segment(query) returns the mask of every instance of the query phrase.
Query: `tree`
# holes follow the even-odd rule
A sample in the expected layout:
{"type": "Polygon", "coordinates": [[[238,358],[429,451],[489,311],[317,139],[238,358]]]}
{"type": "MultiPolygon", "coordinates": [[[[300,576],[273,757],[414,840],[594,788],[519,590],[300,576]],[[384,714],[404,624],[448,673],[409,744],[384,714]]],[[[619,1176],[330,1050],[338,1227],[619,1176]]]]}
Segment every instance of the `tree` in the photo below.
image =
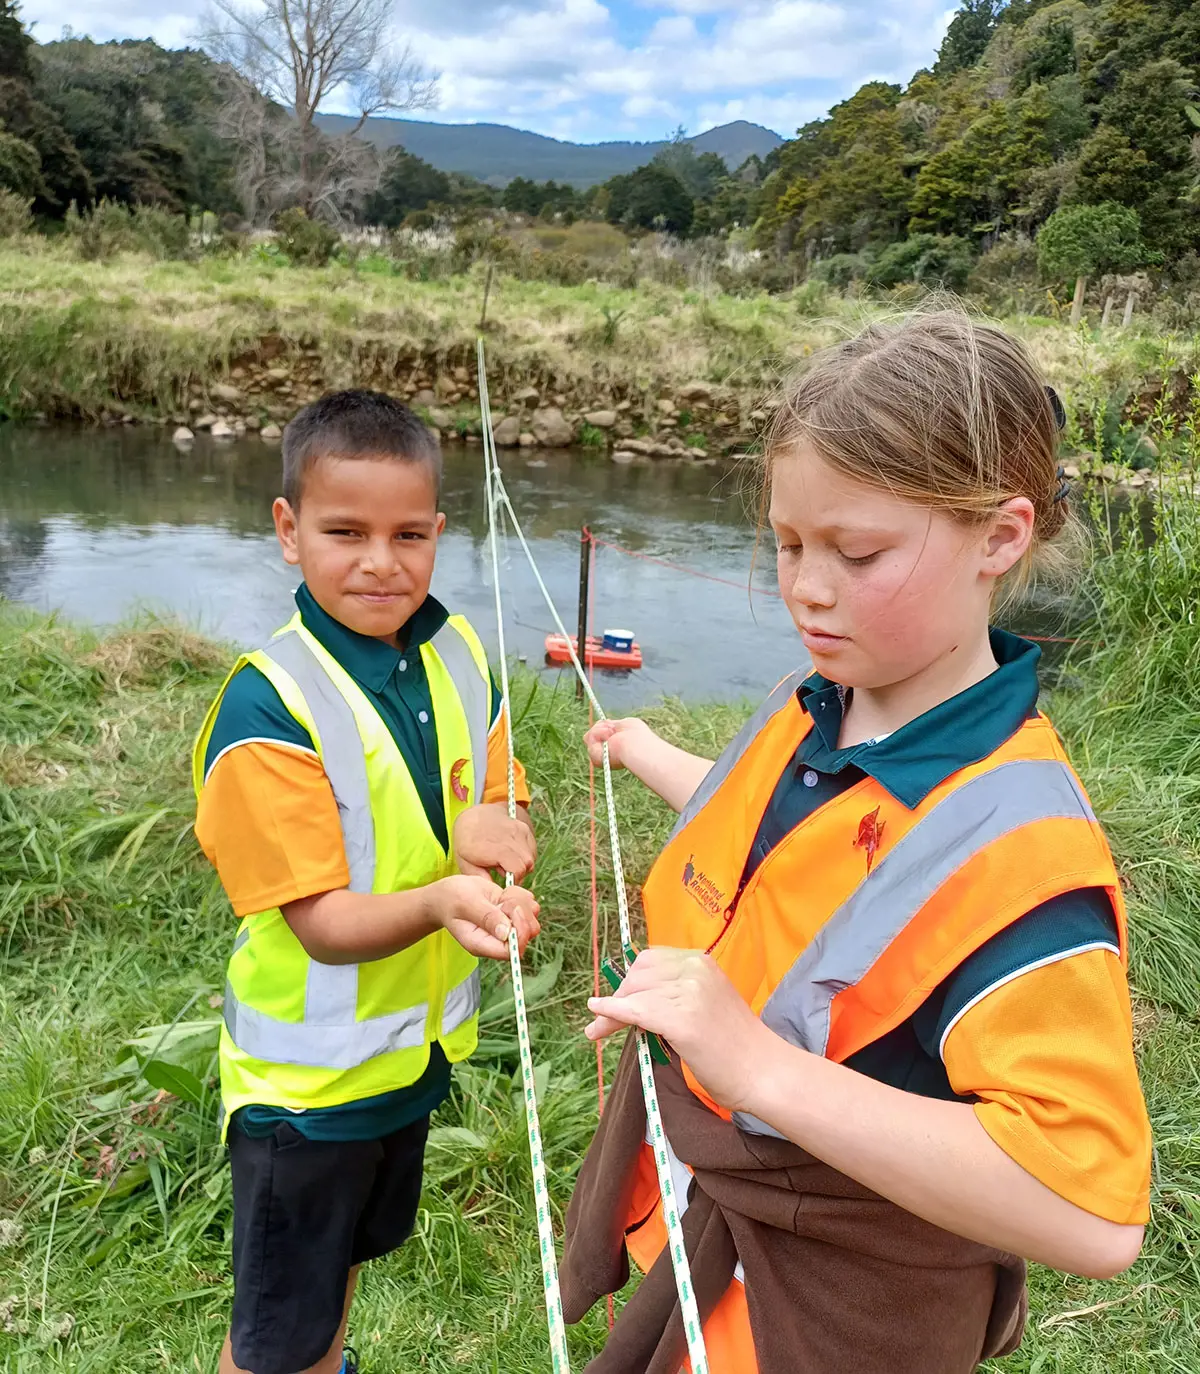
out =
{"type": "Polygon", "coordinates": [[[663,230],[684,236],[691,227],[695,211],[694,203],[681,181],[672,173],[652,162],[627,175],[615,177],[605,184],[609,192],[607,216],[611,223],[634,227],[663,230]]]}
{"type": "Polygon", "coordinates": [[[93,185],[75,147],[55,114],[38,96],[38,67],[34,56],[36,47],[20,19],[17,5],[8,0],[0,0],[0,105],[6,137],[17,142],[8,144],[5,157],[7,185],[20,180],[19,193],[34,195],[35,209],[39,214],[62,213],[72,199],[84,204],[92,198],[93,185]],[[37,163],[36,178],[30,175],[31,160],[37,163]]]}
{"type": "Polygon", "coordinates": [[[1004,5],[1004,0],[966,0],[965,4],[954,14],[940,48],[933,72],[939,77],[946,77],[975,64],[986,49],[1004,5]]]}
{"type": "Polygon", "coordinates": [[[431,107],[436,101],[438,77],[425,71],[408,45],[395,46],[388,37],[392,0],[263,0],[258,4],[244,4],[237,0],[215,0],[205,19],[201,42],[217,61],[224,62],[264,99],[291,111],[296,124],[295,202],[310,213],[321,211],[335,219],[342,211],[332,190],[351,162],[363,160],[351,143],[369,115],[431,107]],[[341,139],[324,139],[315,121],[322,106],[336,92],[352,100],[358,111],[357,122],[341,139]]]}
{"type": "Polygon", "coordinates": [[[454,197],[449,176],[400,147],[389,150],[383,175],[377,190],[367,201],[364,216],[368,222],[395,229],[414,211],[424,210],[434,204],[449,205],[454,197]]]}
{"type": "Polygon", "coordinates": [[[1137,211],[1108,201],[1098,205],[1079,205],[1064,207],[1054,212],[1043,226],[1036,240],[1039,268],[1046,276],[1065,282],[1109,272],[1127,271],[1144,264],[1150,255],[1141,237],[1141,225],[1137,211]]]}

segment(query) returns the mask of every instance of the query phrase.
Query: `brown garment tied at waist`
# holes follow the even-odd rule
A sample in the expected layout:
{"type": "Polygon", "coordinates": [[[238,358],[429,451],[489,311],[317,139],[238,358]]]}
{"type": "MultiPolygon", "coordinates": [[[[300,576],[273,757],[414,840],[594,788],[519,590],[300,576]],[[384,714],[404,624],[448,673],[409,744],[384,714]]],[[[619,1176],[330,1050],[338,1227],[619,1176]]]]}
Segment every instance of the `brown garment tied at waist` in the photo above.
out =
{"type": "MultiPolygon", "coordinates": [[[[695,1174],[683,1227],[700,1314],[706,1320],[734,1278],[735,1265],[741,1260],[759,1374],[967,1374],[984,1359],[1010,1353],[1020,1342],[1026,1315],[1025,1262],[936,1227],[874,1193],[790,1142],[746,1133],[712,1112],[690,1091],[675,1059],[654,1069],[664,1125],[673,1149],[695,1174]]],[[[623,1238],[647,1122],[632,1036],[628,1039],[599,1129],[582,1167],[568,1212],[560,1278],[565,1320],[576,1323],[600,1297],[622,1288],[630,1272],[623,1238]]],[[[604,1351],[586,1367],[590,1374],[678,1374],[687,1353],[670,1258],[665,1248],[617,1319],[604,1351]]],[[[748,1371],[714,1369],[711,1374],[742,1374],[748,1371]]]]}

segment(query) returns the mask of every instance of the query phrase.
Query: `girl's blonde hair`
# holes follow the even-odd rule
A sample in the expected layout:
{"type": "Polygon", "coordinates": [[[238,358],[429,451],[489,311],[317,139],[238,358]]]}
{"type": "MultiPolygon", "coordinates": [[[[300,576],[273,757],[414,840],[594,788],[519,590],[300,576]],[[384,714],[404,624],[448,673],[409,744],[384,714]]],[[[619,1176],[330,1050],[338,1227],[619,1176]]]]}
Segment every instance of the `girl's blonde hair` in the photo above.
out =
{"type": "Polygon", "coordinates": [[[1080,528],[1069,510],[1058,468],[1059,425],[1053,400],[1023,344],[999,328],[975,320],[959,309],[938,309],[871,325],[856,337],[821,351],[787,390],[769,432],[766,450],[768,484],[774,465],[799,443],[808,441],[831,466],[849,476],[971,524],[984,522],[1011,498],[1025,495],[1034,506],[1035,520],[1030,550],[1004,580],[1005,598],[1024,589],[1034,575],[1064,575],[1077,560],[1080,528]]]}

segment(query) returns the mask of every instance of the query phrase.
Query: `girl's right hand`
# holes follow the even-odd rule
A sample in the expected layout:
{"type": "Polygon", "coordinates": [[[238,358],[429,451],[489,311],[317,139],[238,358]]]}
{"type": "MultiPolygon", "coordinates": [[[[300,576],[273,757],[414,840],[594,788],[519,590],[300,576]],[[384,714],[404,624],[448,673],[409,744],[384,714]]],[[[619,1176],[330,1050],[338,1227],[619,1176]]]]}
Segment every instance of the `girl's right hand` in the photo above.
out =
{"type": "Polygon", "coordinates": [[[585,734],[585,743],[592,763],[598,766],[603,762],[603,743],[608,742],[610,766],[614,769],[633,767],[636,755],[650,742],[658,738],[653,730],[643,721],[637,718],[623,718],[596,722],[585,734]]]}

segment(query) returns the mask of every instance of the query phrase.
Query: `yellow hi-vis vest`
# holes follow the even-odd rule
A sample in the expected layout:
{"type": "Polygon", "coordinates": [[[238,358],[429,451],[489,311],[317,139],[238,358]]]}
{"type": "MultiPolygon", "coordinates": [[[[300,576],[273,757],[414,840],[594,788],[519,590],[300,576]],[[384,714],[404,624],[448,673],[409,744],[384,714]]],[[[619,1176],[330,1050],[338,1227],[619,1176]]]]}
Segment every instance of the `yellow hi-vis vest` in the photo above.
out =
{"type": "MultiPolygon", "coordinates": [[[[228,967],[219,1058],[224,1120],[249,1103],[300,1109],[338,1105],[409,1086],[421,1078],[436,1040],[451,1063],[463,1060],[476,1048],[480,993],[477,960],[441,929],[396,954],[361,964],[327,965],[310,958],[277,907],[242,918],[228,967]]],[[[392,893],[422,887],[456,871],[451,845],[443,849],[429,823],[406,762],[388,727],[352,677],[304,626],[298,613],[266,646],[239,659],[209,711],[193,752],[193,779],[198,794],[203,784],[206,752],[222,697],[234,675],[249,663],[272,683],[290,714],[308,731],[329,779],[340,815],[352,892],[392,893]]],[[[451,616],[441,630],[419,648],[434,706],[447,834],[462,811],[481,800],[486,773],[491,700],[490,677],[483,645],[465,617],[451,616]]]]}

